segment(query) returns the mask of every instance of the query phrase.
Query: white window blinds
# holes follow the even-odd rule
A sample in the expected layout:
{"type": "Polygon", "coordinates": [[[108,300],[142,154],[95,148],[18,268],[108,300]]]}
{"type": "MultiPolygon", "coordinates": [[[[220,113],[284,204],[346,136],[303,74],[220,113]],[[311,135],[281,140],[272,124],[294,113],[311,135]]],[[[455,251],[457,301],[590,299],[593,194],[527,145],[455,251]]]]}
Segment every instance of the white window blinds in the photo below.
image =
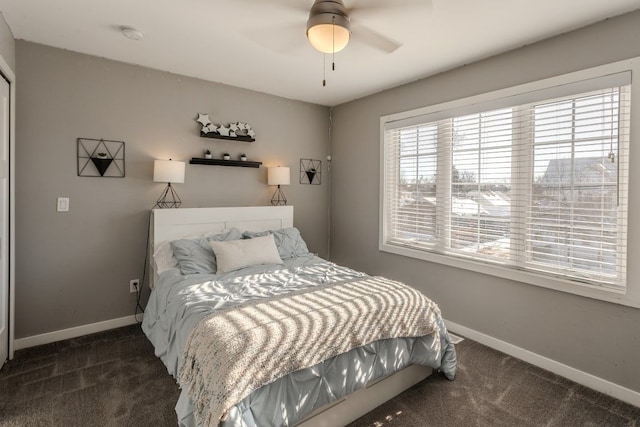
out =
{"type": "Polygon", "coordinates": [[[624,289],[626,280],[627,198],[630,92],[630,73],[622,73],[457,109],[385,123],[383,147],[383,243],[553,276],[598,286],[624,289]]]}

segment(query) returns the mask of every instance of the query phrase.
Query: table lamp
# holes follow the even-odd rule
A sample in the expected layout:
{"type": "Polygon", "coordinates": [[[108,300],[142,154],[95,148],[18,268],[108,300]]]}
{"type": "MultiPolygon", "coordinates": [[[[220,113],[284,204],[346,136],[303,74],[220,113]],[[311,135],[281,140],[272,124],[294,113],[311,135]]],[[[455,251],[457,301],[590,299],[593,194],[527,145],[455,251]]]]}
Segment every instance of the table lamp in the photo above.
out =
{"type": "Polygon", "coordinates": [[[185,173],[185,162],[175,161],[171,160],[154,160],[154,174],[153,178],[154,182],[166,182],[167,186],[161,194],[156,203],[156,206],[160,208],[178,208],[182,203],[180,199],[172,186],[172,183],[184,183],[185,173]]]}
{"type": "Polygon", "coordinates": [[[268,185],[277,185],[277,189],[272,198],[271,199],[271,204],[275,206],[281,206],[287,204],[287,200],[281,188],[281,185],[290,185],[290,167],[281,167],[268,167],[268,185]]]}

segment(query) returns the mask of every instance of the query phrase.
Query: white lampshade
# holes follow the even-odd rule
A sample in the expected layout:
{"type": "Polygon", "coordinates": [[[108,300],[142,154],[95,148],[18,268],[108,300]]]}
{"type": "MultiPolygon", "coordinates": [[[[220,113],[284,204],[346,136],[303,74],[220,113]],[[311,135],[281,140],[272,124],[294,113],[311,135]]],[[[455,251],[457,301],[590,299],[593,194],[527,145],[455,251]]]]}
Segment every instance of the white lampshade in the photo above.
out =
{"type": "Polygon", "coordinates": [[[185,162],[169,160],[154,160],[154,174],[153,178],[154,182],[179,183],[184,183],[185,175],[185,162]]]}
{"type": "Polygon", "coordinates": [[[290,167],[277,167],[268,167],[268,185],[272,186],[273,185],[290,185],[290,167]]]}

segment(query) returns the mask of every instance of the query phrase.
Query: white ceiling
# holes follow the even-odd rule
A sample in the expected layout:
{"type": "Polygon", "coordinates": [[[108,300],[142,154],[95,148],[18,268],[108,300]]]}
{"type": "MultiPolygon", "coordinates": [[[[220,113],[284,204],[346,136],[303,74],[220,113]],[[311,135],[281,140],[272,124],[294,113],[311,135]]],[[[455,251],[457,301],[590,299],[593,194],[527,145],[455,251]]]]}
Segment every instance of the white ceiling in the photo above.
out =
{"type": "MultiPolygon", "coordinates": [[[[328,106],[332,106],[465,64],[640,8],[640,0],[388,0],[344,0],[346,7],[352,9],[353,37],[346,49],[335,55],[336,71],[326,71],[327,87],[322,87],[323,56],[309,45],[305,36],[307,14],[314,0],[0,0],[0,9],[16,38],[102,57],[328,106]],[[403,45],[391,54],[364,42],[362,25],[403,45]],[[134,42],[120,33],[120,26],[132,26],[146,33],[143,40],[134,42]]],[[[330,69],[331,59],[329,54],[326,65],[330,69]]]]}

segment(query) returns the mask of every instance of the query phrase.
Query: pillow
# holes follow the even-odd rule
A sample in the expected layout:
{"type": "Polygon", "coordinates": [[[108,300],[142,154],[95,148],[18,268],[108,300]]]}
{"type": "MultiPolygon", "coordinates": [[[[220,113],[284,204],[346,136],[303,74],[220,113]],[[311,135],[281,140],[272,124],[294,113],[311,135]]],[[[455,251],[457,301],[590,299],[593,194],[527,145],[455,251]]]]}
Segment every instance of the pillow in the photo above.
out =
{"type": "Polygon", "coordinates": [[[228,272],[236,270],[253,265],[270,264],[282,264],[283,262],[278,253],[275,243],[273,235],[268,235],[251,239],[228,241],[210,241],[209,244],[216,257],[217,263],[217,274],[228,272]]]}
{"type": "Polygon", "coordinates": [[[182,274],[202,274],[215,273],[217,269],[215,256],[209,244],[210,241],[228,241],[242,239],[242,232],[235,227],[226,232],[195,239],[183,239],[172,241],[171,246],[172,250],[182,274]]]}
{"type": "Polygon", "coordinates": [[[290,227],[288,228],[258,232],[245,231],[242,236],[249,239],[262,236],[273,234],[275,243],[278,250],[279,254],[282,259],[288,259],[308,255],[309,253],[306,243],[302,238],[298,229],[294,227],[290,227]]]}
{"type": "MultiPolygon", "coordinates": [[[[157,274],[160,274],[165,271],[170,269],[179,268],[177,260],[174,255],[170,241],[164,241],[158,245],[153,255],[157,274]]],[[[183,237],[182,239],[194,240],[215,235],[220,233],[219,231],[215,232],[209,232],[191,235],[183,237]]]]}
{"type": "Polygon", "coordinates": [[[164,242],[159,245],[157,250],[153,253],[153,257],[156,269],[156,273],[159,274],[169,269],[178,267],[177,261],[173,254],[170,244],[170,242],[164,242]]]}

